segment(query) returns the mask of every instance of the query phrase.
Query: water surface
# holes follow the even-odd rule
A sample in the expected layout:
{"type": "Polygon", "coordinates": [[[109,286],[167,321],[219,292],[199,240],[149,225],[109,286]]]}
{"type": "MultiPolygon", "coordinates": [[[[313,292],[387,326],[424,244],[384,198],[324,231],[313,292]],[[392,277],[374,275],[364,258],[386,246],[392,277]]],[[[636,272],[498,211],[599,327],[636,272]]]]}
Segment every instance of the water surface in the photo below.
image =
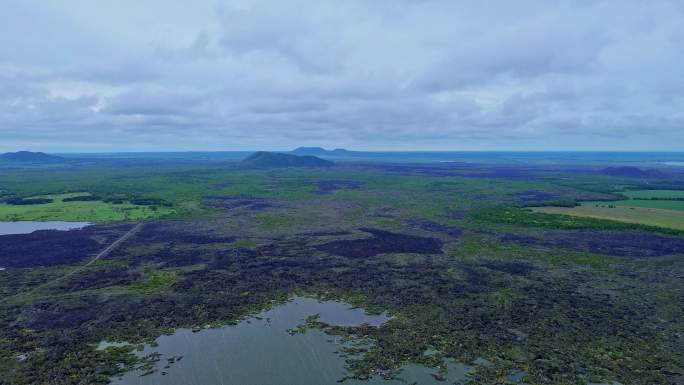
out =
{"type": "MultiPolygon", "coordinates": [[[[204,330],[194,333],[188,329],[179,329],[172,335],[158,337],[156,348],[146,347],[141,355],[157,352],[162,354],[155,373],[141,377],[139,372],[131,372],[113,380],[112,384],[125,385],[266,385],[270,384],[287,385],[311,385],[334,384],[348,374],[344,367],[344,360],[335,352],[340,346],[340,340],[317,330],[309,330],[305,333],[290,335],[287,330],[302,324],[307,316],[318,313],[321,321],[335,325],[354,326],[366,322],[373,326],[379,326],[389,319],[386,314],[374,315],[365,314],[363,310],[350,308],[348,304],[332,301],[320,301],[309,298],[297,297],[291,301],[243,321],[236,325],[204,330]]],[[[344,384],[356,385],[427,384],[450,384],[463,380],[471,367],[453,362],[449,364],[449,371],[446,382],[436,380],[432,375],[436,370],[413,364],[405,365],[399,380],[388,381],[376,378],[367,381],[347,380],[344,384]]]]}
{"type": "Polygon", "coordinates": [[[56,221],[0,221],[0,235],[19,234],[27,234],[39,230],[61,230],[63,231],[79,229],[92,224],[88,222],[78,222],[56,221]]]}

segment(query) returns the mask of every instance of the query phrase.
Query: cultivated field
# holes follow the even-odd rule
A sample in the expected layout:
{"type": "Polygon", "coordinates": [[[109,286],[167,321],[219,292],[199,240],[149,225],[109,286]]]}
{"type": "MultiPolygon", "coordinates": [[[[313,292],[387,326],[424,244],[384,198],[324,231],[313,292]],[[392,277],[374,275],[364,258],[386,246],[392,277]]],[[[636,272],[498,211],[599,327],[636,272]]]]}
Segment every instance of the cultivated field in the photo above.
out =
{"type": "Polygon", "coordinates": [[[613,220],[646,225],[663,227],[684,230],[684,202],[678,201],[633,201],[602,202],[585,202],[576,207],[540,207],[532,209],[536,212],[554,214],[562,214],[574,216],[613,220]],[[635,202],[639,203],[652,204],[657,207],[660,202],[665,207],[669,207],[668,204],[682,204],[682,209],[667,209],[647,207],[641,207],[622,205],[623,202],[628,203],[635,202]],[[612,205],[616,207],[608,207],[612,205]]]}
{"type": "Polygon", "coordinates": [[[594,206],[610,206],[608,205],[623,207],[648,208],[667,210],[671,210],[684,211],[684,200],[640,200],[630,199],[631,200],[608,201],[610,202],[600,201],[591,201],[583,202],[583,205],[594,206]]]}
{"type": "Polygon", "coordinates": [[[26,199],[51,199],[51,203],[18,205],[4,203],[0,203],[0,221],[24,220],[39,221],[59,220],[70,221],[107,222],[129,220],[137,220],[162,217],[173,213],[171,208],[149,205],[138,205],[127,202],[117,203],[104,202],[100,200],[88,201],[64,201],[64,199],[79,197],[86,195],[81,193],[73,193],[69,194],[58,194],[34,196],[26,199]]]}

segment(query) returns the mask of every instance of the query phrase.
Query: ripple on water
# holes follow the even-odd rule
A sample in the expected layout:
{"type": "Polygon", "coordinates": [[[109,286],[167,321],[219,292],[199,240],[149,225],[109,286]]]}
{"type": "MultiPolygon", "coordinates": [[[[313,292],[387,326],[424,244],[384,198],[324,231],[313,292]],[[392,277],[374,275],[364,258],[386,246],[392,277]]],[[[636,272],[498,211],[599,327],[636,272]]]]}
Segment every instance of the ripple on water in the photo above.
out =
{"type": "MultiPolygon", "coordinates": [[[[318,330],[309,330],[305,333],[291,335],[286,331],[304,322],[307,316],[319,313],[319,320],[332,325],[347,326],[356,326],[366,322],[373,326],[380,326],[391,318],[386,314],[368,315],[361,309],[354,309],[345,303],[333,301],[319,301],[311,298],[297,297],[290,301],[231,326],[204,330],[194,333],[189,329],[179,329],[171,335],[159,337],[155,348],[147,346],[138,354],[145,355],[155,352],[162,353],[155,373],[141,377],[139,372],[131,372],[113,380],[112,384],[125,385],[185,385],[189,384],[206,385],[232,384],[251,385],[277,384],[282,385],[309,385],[334,384],[348,374],[344,367],[344,360],[336,354],[340,342],[318,330]]],[[[369,381],[346,380],[344,384],[359,385],[381,385],[408,383],[429,384],[445,384],[463,380],[471,367],[450,361],[447,382],[439,381],[432,376],[437,371],[414,364],[406,364],[397,380],[391,381],[374,378],[369,381]]]]}

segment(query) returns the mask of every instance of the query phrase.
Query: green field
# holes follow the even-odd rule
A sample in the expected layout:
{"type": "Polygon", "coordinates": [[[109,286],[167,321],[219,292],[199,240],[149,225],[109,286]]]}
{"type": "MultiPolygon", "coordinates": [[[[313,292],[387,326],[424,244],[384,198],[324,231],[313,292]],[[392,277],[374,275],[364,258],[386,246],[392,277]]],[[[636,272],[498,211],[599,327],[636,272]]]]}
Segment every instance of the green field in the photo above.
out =
{"type": "MultiPolygon", "coordinates": [[[[536,212],[555,214],[562,214],[581,217],[585,217],[614,220],[618,221],[670,228],[684,230],[684,211],[680,210],[668,210],[659,208],[639,207],[633,207],[618,205],[619,202],[635,202],[635,201],[619,201],[617,202],[584,202],[580,206],[572,207],[544,207],[532,208],[536,212]],[[609,204],[615,206],[609,208],[609,204]]],[[[676,203],[678,202],[660,201],[637,201],[636,202],[657,203],[676,203]]]]}
{"type": "Polygon", "coordinates": [[[620,193],[630,199],[611,201],[586,201],[575,207],[545,207],[533,208],[535,212],[554,214],[562,214],[583,217],[613,220],[617,221],[684,230],[684,200],[674,200],[684,198],[684,191],[678,190],[631,190],[620,193]]]}
{"type": "Polygon", "coordinates": [[[53,199],[53,202],[45,204],[23,205],[0,204],[0,221],[26,220],[39,221],[59,220],[68,221],[111,222],[113,221],[134,220],[163,217],[174,213],[173,208],[158,206],[137,205],[128,203],[117,204],[100,201],[80,201],[64,202],[63,198],[86,195],[82,193],[72,193],[68,194],[42,195],[31,198],[46,198],[53,199]]]}
{"type": "Polygon", "coordinates": [[[610,206],[608,205],[624,207],[647,208],[669,210],[684,211],[684,201],[666,200],[621,200],[619,201],[590,201],[581,203],[584,205],[589,205],[610,206]]]}
{"type": "Polygon", "coordinates": [[[633,190],[629,191],[625,191],[620,193],[632,199],[650,199],[654,198],[661,199],[677,199],[684,198],[684,190],[633,190]]]}

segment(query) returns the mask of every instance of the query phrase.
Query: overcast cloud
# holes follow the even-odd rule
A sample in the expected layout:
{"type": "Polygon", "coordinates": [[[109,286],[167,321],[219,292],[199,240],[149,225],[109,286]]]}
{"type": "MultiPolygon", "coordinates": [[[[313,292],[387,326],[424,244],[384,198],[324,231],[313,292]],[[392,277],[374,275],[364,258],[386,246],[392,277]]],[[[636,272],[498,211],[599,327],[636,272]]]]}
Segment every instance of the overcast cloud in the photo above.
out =
{"type": "Polygon", "coordinates": [[[534,1],[340,0],[208,1],[98,1],[0,0],[0,150],[88,151],[286,149],[301,145],[394,150],[424,149],[467,150],[684,150],[684,3],[678,0],[534,1]]]}

